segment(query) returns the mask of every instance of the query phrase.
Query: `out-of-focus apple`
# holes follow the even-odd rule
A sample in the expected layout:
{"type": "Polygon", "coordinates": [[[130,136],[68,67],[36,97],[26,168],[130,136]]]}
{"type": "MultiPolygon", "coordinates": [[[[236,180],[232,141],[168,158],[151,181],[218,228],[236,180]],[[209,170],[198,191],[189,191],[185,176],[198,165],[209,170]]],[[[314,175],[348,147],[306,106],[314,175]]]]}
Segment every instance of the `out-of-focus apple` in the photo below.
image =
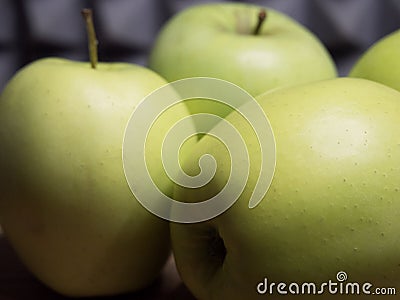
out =
{"type": "Polygon", "coordinates": [[[397,30],[378,41],[366,51],[356,63],[349,74],[350,77],[354,77],[367,79],[381,83],[400,91],[400,59],[398,51],[400,48],[400,30],[397,30]]]}
{"type": "MultiPolygon", "coordinates": [[[[191,7],[179,13],[168,22],[162,30],[157,38],[149,59],[149,66],[158,73],[169,81],[190,77],[214,77],[229,81],[239,86],[255,96],[277,87],[292,85],[337,77],[336,68],[329,53],[315,35],[291,18],[274,10],[260,6],[240,3],[224,3],[220,4],[205,4],[191,7]],[[261,18],[257,22],[257,15],[261,18]]],[[[191,113],[208,110],[208,104],[202,101],[188,105],[191,113]]],[[[222,116],[227,115],[230,110],[226,108],[217,107],[216,110],[222,110],[222,116]]]]}

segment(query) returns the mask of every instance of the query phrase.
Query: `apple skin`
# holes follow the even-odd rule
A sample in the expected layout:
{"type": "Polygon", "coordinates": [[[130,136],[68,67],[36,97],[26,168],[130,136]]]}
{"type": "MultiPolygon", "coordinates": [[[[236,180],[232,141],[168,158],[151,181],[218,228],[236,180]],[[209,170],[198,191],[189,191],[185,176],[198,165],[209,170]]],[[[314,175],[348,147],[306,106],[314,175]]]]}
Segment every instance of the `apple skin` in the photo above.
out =
{"type": "MultiPolygon", "coordinates": [[[[148,94],[167,82],[148,68],[122,63],[100,63],[95,70],[87,63],[51,58],[36,61],[22,69],[8,84],[1,96],[0,105],[0,223],[8,239],[27,267],[44,283],[61,294],[72,296],[88,296],[111,295],[140,289],[150,284],[158,275],[170,253],[169,224],[153,215],[140,205],[131,192],[125,179],[122,161],[122,144],[125,127],[136,105],[148,94]]],[[[155,177],[161,170],[156,158],[157,143],[161,141],[161,132],[153,135],[148,154],[152,158],[149,169],[155,177]]],[[[182,103],[175,116],[180,117],[190,115],[182,103]]],[[[168,193],[169,183],[160,179],[160,188],[168,193]]]]}
{"type": "Polygon", "coordinates": [[[362,78],[367,79],[381,83],[400,91],[400,59],[398,51],[400,47],[400,30],[397,30],[378,41],[367,50],[355,64],[349,74],[350,77],[362,78]]]}
{"type": "MultiPolygon", "coordinates": [[[[259,299],[256,289],[257,284],[267,278],[269,282],[301,283],[305,282],[320,283],[330,280],[336,281],[336,274],[340,271],[348,272],[348,282],[370,282],[376,287],[400,287],[400,251],[400,137],[397,131],[400,127],[400,93],[395,90],[374,82],[362,79],[340,78],[270,92],[256,97],[271,122],[276,142],[276,172],[270,188],[261,203],[253,209],[248,209],[248,203],[258,177],[260,158],[255,136],[235,111],[225,119],[232,123],[246,141],[250,157],[250,176],[244,191],[234,205],[224,213],[209,221],[193,224],[171,224],[171,234],[173,249],[178,270],[184,282],[198,299],[259,299]]],[[[188,173],[198,173],[198,157],[206,153],[213,155],[219,166],[214,177],[207,186],[197,189],[176,188],[174,194],[177,200],[187,202],[203,201],[219,192],[226,183],[230,165],[228,153],[220,142],[208,135],[200,140],[190,159],[185,161],[184,166],[188,173]]],[[[288,295],[287,299],[310,299],[311,295],[288,295]]],[[[276,291],[271,295],[262,295],[270,299],[281,299],[276,291]]],[[[322,299],[332,299],[326,289],[322,299]]],[[[366,295],[352,296],[356,299],[365,299],[366,295]]]]}
{"type": "Polygon", "coordinates": [[[229,81],[248,91],[251,95],[256,96],[266,91],[278,87],[337,77],[336,68],[330,55],[320,41],[308,30],[292,19],[274,10],[267,8],[267,17],[258,36],[251,34],[256,25],[258,14],[263,7],[254,5],[238,3],[224,3],[222,4],[204,4],[191,7],[177,14],[166,24],[159,34],[150,55],[149,62],[150,68],[154,70],[169,81],[173,81],[188,77],[214,77],[229,81]]]}

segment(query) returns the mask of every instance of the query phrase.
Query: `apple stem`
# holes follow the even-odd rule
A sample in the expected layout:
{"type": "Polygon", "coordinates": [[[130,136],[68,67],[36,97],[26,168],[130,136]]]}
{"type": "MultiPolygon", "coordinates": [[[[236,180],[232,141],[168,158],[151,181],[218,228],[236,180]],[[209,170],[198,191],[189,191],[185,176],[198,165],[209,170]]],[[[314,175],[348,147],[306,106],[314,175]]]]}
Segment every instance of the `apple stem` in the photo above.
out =
{"type": "Polygon", "coordinates": [[[91,9],[85,8],[83,9],[82,9],[81,13],[85,21],[88,39],[88,46],[91,65],[91,67],[95,70],[98,62],[98,51],[97,53],[98,40],[97,40],[93,22],[93,13],[91,9]]]}
{"type": "Polygon", "coordinates": [[[258,35],[260,32],[262,26],[267,16],[266,10],[262,8],[258,14],[258,20],[257,25],[254,30],[253,34],[256,35],[258,35]]]}

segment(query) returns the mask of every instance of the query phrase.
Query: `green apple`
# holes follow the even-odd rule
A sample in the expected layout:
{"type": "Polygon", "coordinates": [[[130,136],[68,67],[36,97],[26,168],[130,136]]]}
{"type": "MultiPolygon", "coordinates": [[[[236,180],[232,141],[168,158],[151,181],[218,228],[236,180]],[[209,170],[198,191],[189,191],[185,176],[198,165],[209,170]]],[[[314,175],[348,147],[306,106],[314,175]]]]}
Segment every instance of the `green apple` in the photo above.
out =
{"type": "MultiPolygon", "coordinates": [[[[122,159],[122,147],[125,128],[134,109],[144,97],[167,82],[151,70],[138,66],[125,63],[94,63],[95,69],[91,68],[89,63],[46,57],[23,68],[10,81],[1,95],[0,104],[0,222],[5,234],[26,266],[45,284],[62,294],[72,296],[86,296],[111,295],[140,289],[150,284],[158,275],[170,253],[169,224],[149,212],[133,197],[125,178],[122,159]]],[[[159,153],[165,130],[178,119],[190,115],[185,104],[175,106],[174,116],[160,118],[161,128],[150,131],[146,151],[150,172],[163,191],[170,194],[172,187],[165,177],[159,153]]]]}
{"type": "MultiPolygon", "coordinates": [[[[6,235],[23,261],[38,278],[55,290],[65,295],[86,296],[113,294],[143,288],[155,279],[170,252],[168,223],[152,215],[135,200],[125,180],[122,162],[122,142],[125,127],[134,108],[143,97],[167,82],[150,70],[137,66],[119,63],[100,63],[94,71],[88,63],[49,58],[37,61],[24,68],[9,83],[0,98],[0,222],[6,235]]],[[[181,107],[181,114],[189,114],[181,107]]]]}
{"type": "MultiPolygon", "coordinates": [[[[398,133],[400,126],[400,93],[386,86],[364,79],[340,78],[273,91],[256,97],[271,122],[276,142],[276,170],[272,183],[266,195],[258,206],[249,210],[249,200],[257,180],[260,169],[260,150],[257,146],[257,139],[250,126],[237,111],[226,118],[241,134],[247,144],[250,158],[250,175],[243,192],[233,206],[224,213],[208,221],[192,224],[171,224],[172,245],[178,269],[184,282],[198,299],[260,299],[257,289],[268,299],[282,299],[277,289],[280,283],[286,284],[286,289],[280,284],[280,289],[289,293],[289,283],[315,283],[318,291],[325,288],[321,299],[330,299],[329,287],[321,285],[330,281],[338,286],[337,274],[342,271],[347,273],[349,279],[344,283],[371,283],[375,287],[391,287],[400,288],[400,251],[400,137],[398,133]]],[[[199,168],[197,159],[206,153],[214,156],[219,167],[209,184],[199,189],[176,188],[174,195],[177,200],[187,202],[203,201],[219,193],[228,180],[230,167],[229,150],[213,136],[207,135],[200,140],[190,159],[185,161],[184,168],[195,175],[199,168]]],[[[287,299],[310,299],[310,294],[292,296],[287,299]]],[[[358,299],[366,299],[366,294],[352,295],[358,299]]],[[[234,177],[243,174],[230,174],[234,177]]],[[[292,291],[297,291],[292,284],[292,291]]]]}
{"type": "MultiPolygon", "coordinates": [[[[149,66],[158,73],[169,81],[190,77],[214,77],[229,81],[248,91],[251,95],[256,96],[268,90],[278,87],[303,83],[337,77],[336,68],[328,52],[318,39],[309,31],[297,22],[285,15],[274,10],[255,5],[236,3],[224,3],[222,4],[205,4],[191,7],[179,13],[168,22],[159,34],[149,57],[149,66]],[[266,8],[266,17],[261,27],[262,18],[257,22],[257,15],[263,13],[266,8]],[[259,30],[255,33],[257,26],[259,30]]],[[[208,104],[198,103],[199,107],[189,106],[191,113],[207,110],[208,104]]],[[[222,108],[222,115],[226,115],[230,111],[222,108]]]]}
{"type": "Polygon", "coordinates": [[[398,51],[400,48],[400,30],[397,30],[378,41],[367,50],[356,63],[350,72],[349,76],[354,77],[367,79],[381,83],[400,91],[400,59],[398,51]]]}

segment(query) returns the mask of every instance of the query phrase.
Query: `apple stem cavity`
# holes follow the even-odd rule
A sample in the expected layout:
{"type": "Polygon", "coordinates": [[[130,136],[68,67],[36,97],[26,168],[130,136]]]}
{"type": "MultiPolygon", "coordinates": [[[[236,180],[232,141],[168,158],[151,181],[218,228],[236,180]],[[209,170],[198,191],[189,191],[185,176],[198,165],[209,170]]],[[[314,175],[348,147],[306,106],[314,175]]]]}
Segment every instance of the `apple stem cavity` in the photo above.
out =
{"type": "Polygon", "coordinates": [[[209,243],[209,254],[211,258],[215,261],[217,267],[221,266],[224,262],[226,257],[227,251],[225,244],[223,240],[217,231],[217,230],[214,229],[211,234],[211,237],[209,243]]]}
{"type": "Polygon", "coordinates": [[[256,26],[253,32],[253,35],[259,35],[260,32],[263,24],[265,22],[267,15],[267,13],[265,9],[261,9],[258,14],[258,21],[256,26]]]}
{"type": "Polygon", "coordinates": [[[85,21],[88,39],[88,43],[89,55],[92,69],[96,69],[98,61],[98,53],[97,51],[98,41],[96,37],[93,20],[93,13],[91,9],[85,8],[83,9],[82,9],[81,13],[85,21]]]}

